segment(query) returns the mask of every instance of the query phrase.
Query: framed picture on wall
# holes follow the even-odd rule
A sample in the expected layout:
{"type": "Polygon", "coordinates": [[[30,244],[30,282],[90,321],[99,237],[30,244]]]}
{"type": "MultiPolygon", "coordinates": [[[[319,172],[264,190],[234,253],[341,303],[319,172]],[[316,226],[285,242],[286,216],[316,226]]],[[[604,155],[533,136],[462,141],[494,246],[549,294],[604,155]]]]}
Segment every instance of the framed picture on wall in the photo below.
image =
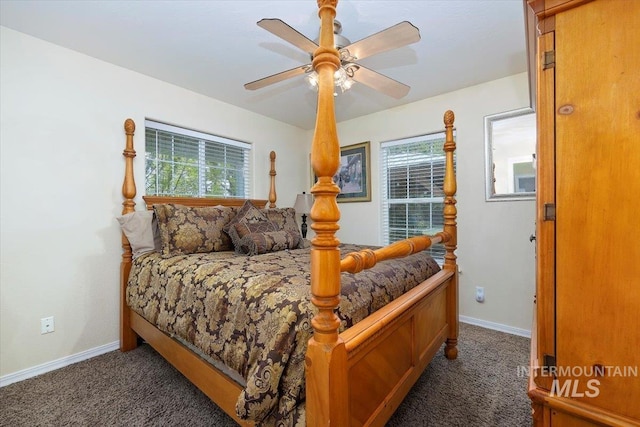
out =
{"type": "MultiPolygon", "coordinates": [[[[340,165],[339,170],[333,178],[334,182],[339,186],[341,191],[337,197],[337,202],[371,202],[370,167],[370,141],[362,143],[340,147],[340,165]]],[[[317,179],[312,171],[313,180],[314,184],[317,179]]]]}

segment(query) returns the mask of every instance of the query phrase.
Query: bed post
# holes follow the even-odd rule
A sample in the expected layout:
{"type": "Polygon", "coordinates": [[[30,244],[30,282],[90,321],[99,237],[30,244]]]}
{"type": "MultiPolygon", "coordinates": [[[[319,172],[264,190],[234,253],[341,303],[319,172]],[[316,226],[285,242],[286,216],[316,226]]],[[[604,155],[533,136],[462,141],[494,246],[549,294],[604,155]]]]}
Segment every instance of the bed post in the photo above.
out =
{"type": "Polygon", "coordinates": [[[318,180],[310,191],[316,197],[310,215],[312,222],[311,227],[317,234],[312,241],[311,258],[311,301],[319,310],[312,320],[314,334],[308,344],[306,360],[306,421],[308,426],[333,425],[341,426],[349,424],[347,386],[345,377],[347,358],[345,346],[338,334],[339,320],[335,312],[339,303],[340,285],[340,261],[339,240],[334,236],[339,227],[338,222],[340,215],[336,200],[339,189],[332,179],[339,166],[339,146],[335,120],[333,75],[340,65],[339,53],[334,46],[333,22],[336,14],[337,0],[317,0],[321,24],[319,46],[313,56],[313,66],[319,78],[317,117],[311,152],[311,163],[318,180]]]}
{"type": "Polygon", "coordinates": [[[277,197],[275,183],[275,178],[276,174],[275,163],[276,155],[275,151],[270,151],[270,180],[269,203],[269,208],[276,208],[276,201],[277,197]]]}
{"type": "Polygon", "coordinates": [[[456,359],[458,351],[457,348],[458,326],[458,270],[456,259],[455,251],[457,247],[457,212],[455,195],[457,191],[453,156],[456,146],[453,136],[454,113],[450,110],[444,113],[445,133],[446,134],[444,148],[446,159],[444,186],[445,199],[444,202],[444,232],[449,236],[445,244],[445,252],[444,270],[452,271],[454,275],[451,283],[447,288],[447,315],[448,331],[445,349],[445,356],[449,359],[456,359]]]}
{"type": "MultiPolygon", "coordinates": [[[[122,244],[123,250],[120,273],[120,347],[121,351],[127,351],[137,347],[137,334],[131,329],[129,311],[126,302],[126,286],[132,263],[132,254],[131,247],[124,233],[122,233],[122,244]]],[[[125,158],[125,175],[122,189],[122,193],[124,198],[122,215],[135,211],[135,202],[136,188],[133,171],[133,160],[136,155],[133,144],[133,137],[135,130],[135,122],[130,118],[125,121],[124,126],[126,137],[126,145],[123,154],[125,158]]]]}

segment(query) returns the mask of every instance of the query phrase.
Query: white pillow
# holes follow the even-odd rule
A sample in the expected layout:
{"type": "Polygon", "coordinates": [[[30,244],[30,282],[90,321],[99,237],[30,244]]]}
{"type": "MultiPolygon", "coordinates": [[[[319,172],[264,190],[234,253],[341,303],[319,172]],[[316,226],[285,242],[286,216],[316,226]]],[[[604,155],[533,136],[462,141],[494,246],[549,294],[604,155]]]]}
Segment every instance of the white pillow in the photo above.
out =
{"type": "Polygon", "coordinates": [[[161,247],[160,236],[157,221],[155,217],[154,212],[150,210],[127,213],[117,218],[122,230],[127,238],[131,246],[134,259],[145,253],[153,251],[160,251],[161,247]]]}

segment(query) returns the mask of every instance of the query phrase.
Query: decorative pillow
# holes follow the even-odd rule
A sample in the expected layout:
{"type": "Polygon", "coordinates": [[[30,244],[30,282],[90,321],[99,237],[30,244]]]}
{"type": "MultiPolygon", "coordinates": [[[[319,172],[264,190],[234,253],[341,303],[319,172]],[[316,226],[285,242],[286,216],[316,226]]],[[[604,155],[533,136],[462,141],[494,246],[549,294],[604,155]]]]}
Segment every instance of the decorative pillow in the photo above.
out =
{"type": "Polygon", "coordinates": [[[233,210],[223,206],[194,207],[172,204],[153,205],[158,221],[162,245],[162,256],[167,257],[197,253],[232,250],[232,244],[228,235],[223,232],[223,227],[229,223],[233,217],[233,210]]]}
{"type": "Polygon", "coordinates": [[[239,222],[234,224],[233,228],[239,239],[243,238],[245,235],[253,233],[261,233],[273,231],[278,231],[276,227],[270,222],[266,221],[262,222],[252,223],[239,222]]]}
{"type": "MultiPolygon", "coordinates": [[[[224,227],[224,231],[229,235],[237,252],[241,252],[238,245],[241,237],[236,229],[236,224],[239,224],[247,226],[250,224],[260,224],[259,226],[261,231],[273,231],[277,230],[276,226],[271,222],[261,210],[255,207],[248,199],[237,212],[236,216],[224,227]]],[[[250,232],[248,227],[247,228],[245,233],[250,232]]],[[[242,230],[245,230],[241,227],[238,227],[242,230]]]]}
{"type": "Polygon", "coordinates": [[[161,252],[161,244],[157,220],[153,211],[148,210],[144,211],[132,212],[116,218],[120,225],[131,246],[133,259],[134,259],[145,253],[155,251],[161,252]]]}
{"type": "Polygon", "coordinates": [[[270,252],[275,252],[287,249],[293,249],[298,247],[300,238],[298,234],[283,230],[279,231],[275,231],[260,233],[251,233],[244,236],[240,241],[238,246],[240,250],[248,255],[264,254],[270,252]]]}
{"type": "Polygon", "coordinates": [[[263,209],[262,211],[267,217],[276,227],[277,230],[285,230],[298,235],[299,242],[299,246],[291,249],[302,248],[303,242],[299,226],[296,219],[296,212],[294,208],[273,208],[271,209],[263,209]]]}

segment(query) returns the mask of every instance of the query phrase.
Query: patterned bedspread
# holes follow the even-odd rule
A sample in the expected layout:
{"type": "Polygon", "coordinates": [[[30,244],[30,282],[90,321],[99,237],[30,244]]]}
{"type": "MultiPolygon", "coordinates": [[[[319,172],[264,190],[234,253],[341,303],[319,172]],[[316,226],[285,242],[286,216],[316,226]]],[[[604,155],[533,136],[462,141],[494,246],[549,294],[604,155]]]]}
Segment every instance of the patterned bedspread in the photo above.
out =
{"type": "MultiPolygon", "coordinates": [[[[176,256],[165,260],[157,252],[142,256],[134,261],[127,289],[127,302],[130,307],[161,330],[193,345],[211,358],[222,362],[245,379],[244,389],[237,401],[236,409],[239,416],[262,424],[295,425],[300,419],[299,405],[305,398],[304,364],[306,345],[312,334],[310,322],[316,308],[310,303],[310,249],[298,249],[248,257],[230,252],[218,252],[176,256]]],[[[342,331],[439,271],[437,263],[424,252],[401,259],[383,262],[370,269],[357,274],[343,273],[341,301],[338,312],[342,331]]],[[[342,255],[363,248],[359,246],[342,244],[342,255]]]]}

